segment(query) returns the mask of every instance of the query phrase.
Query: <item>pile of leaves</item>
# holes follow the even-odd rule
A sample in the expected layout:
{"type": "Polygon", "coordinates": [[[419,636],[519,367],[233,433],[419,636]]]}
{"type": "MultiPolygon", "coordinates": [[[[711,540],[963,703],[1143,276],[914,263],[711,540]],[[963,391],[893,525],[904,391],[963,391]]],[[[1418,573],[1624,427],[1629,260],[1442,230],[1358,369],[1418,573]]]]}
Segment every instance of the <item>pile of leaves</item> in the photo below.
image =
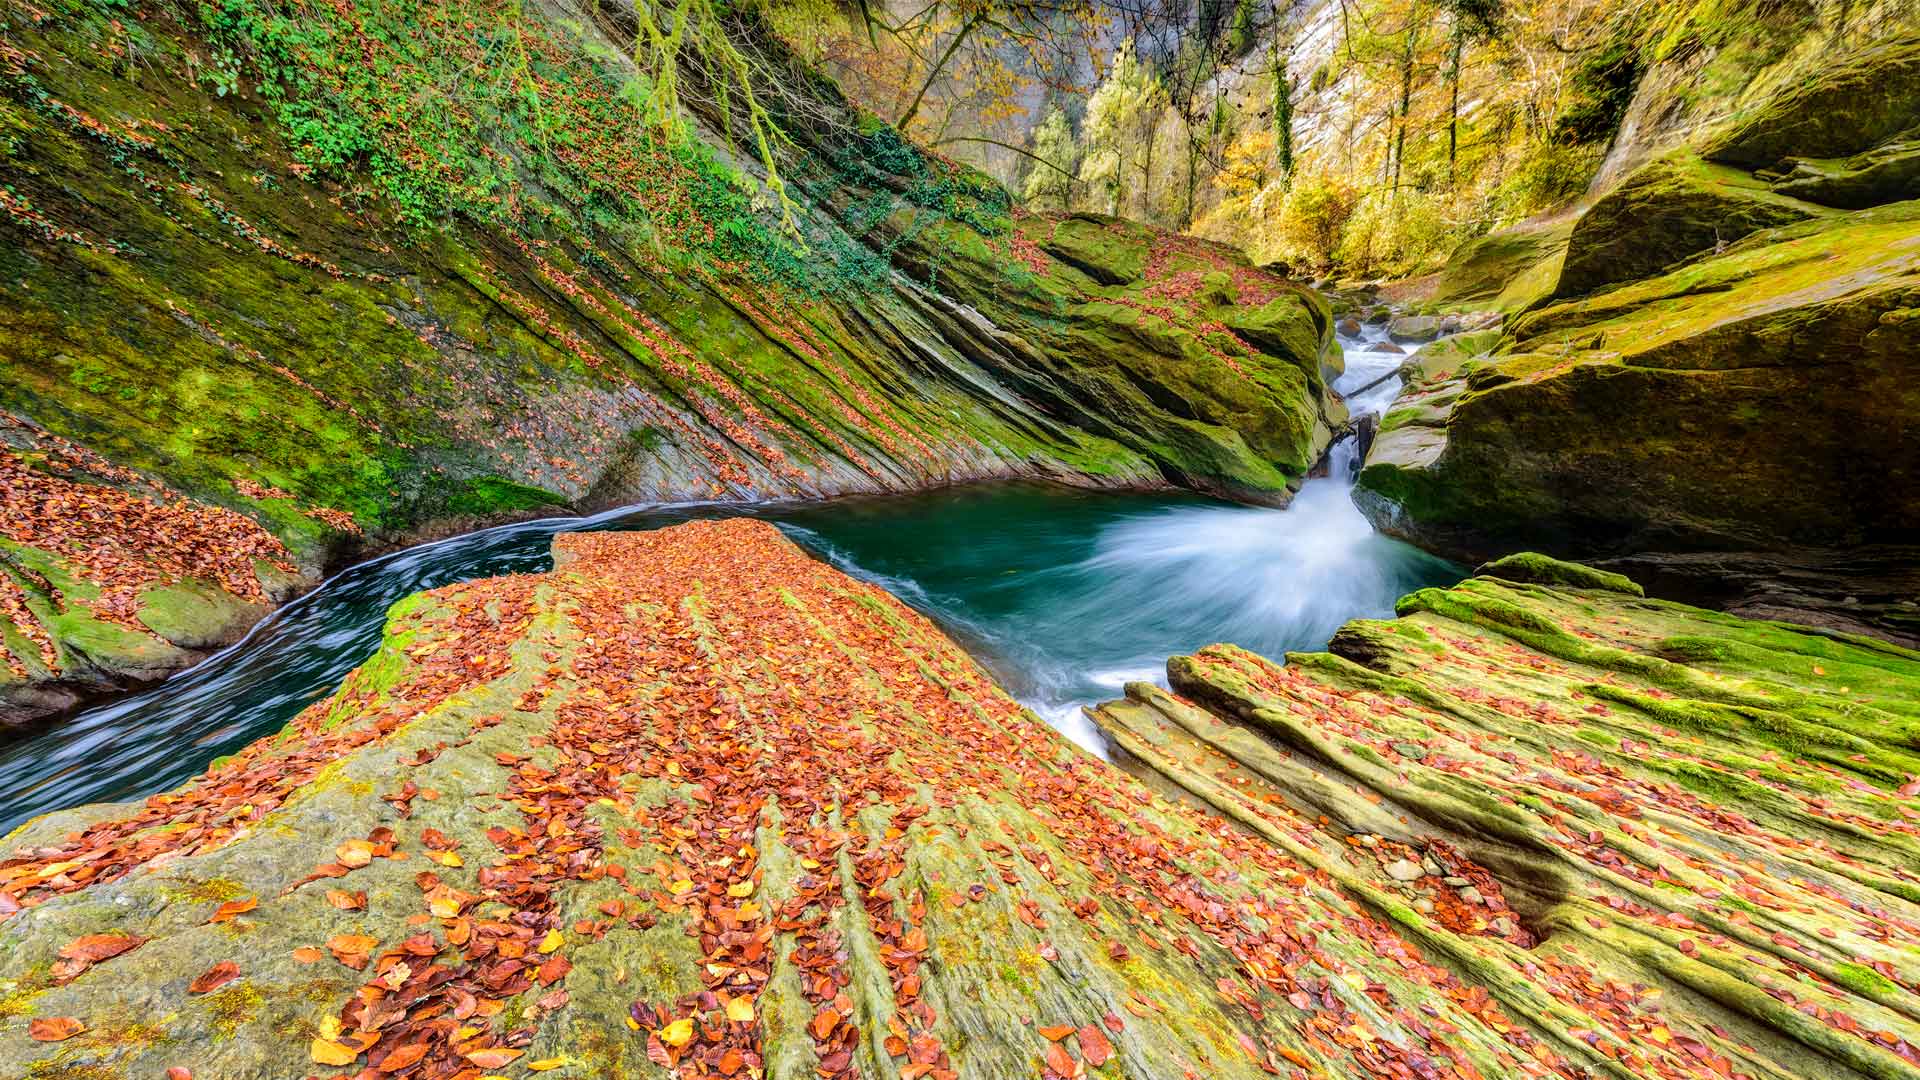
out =
{"type": "MultiPolygon", "coordinates": [[[[892,598],[809,558],[763,523],[735,519],[640,534],[593,533],[560,538],[556,572],[439,589],[397,617],[380,657],[281,737],[260,742],[190,786],[68,832],[22,832],[24,848],[0,865],[0,929],[12,945],[0,979],[27,980],[36,1019],[63,1018],[62,1061],[111,1061],[147,1072],[226,1061],[290,1073],[475,1078],[508,1069],[622,1072],[643,1057],[682,1076],[755,1076],[798,1066],[825,1076],[950,1077],[1004,1067],[1067,1080],[1101,1069],[1252,1077],[1312,1070],[1342,1075],[1480,1075],[1492,1068],[1574,1076],[1577,1068],[1476,986],[1447,971],[1285,851],[1197,808],[1167,801],[1064,741],[1011,700],[952,642],[892,598]],[[137,909],[146,943],[98,961],[64,985],[37,984],[27,966],[137,909]],[[259,993],[260,1011],[217,1031],[194,1009],[158,1012],[159,996],[198,979],[218,994],[259,993]],[[149,999],[168,1037],[130,1050],[109,1029],[112,1011],[149,999]],[[214,869],[238,876],[219,895],[179,887],[214,869]]],[[[38,1059],[26,1024],[0,1020],[0,1065],[38,1059]]]]}
{"type": "MultiPolygon", "coordinates": [[[[85,604],[97,618],[145,633],[138,616],[141,594],[153,586],[184,580],[211,582],[244,601],[266,603],[256,564],[262,561],[290,574],[295,571],[286,548],[255,521],[232,510],[198,503],[19,418],[0,413],[0,500],[0,539],[51,557],[68,573],[100,588],[85,604]]],[[[27,604],[29,587],[48,605],[61,605],[64,599],[41,577],[10,560],[0,575],[0,611],[39,646],[41,666],[52,673],[60,669],[52,640],[27,604]]],[[[15,675],[25,675],[14,659],[15,675]]]]}

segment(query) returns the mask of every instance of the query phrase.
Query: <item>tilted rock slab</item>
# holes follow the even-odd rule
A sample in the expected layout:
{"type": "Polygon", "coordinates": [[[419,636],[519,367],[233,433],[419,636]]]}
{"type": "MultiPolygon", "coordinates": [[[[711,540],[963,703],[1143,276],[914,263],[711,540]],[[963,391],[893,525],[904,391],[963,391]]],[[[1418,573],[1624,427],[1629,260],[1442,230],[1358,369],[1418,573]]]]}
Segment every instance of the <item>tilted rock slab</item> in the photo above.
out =
{"type": "Polygon", "coordinates": [[[1914,828],[1886,787],[1902,777],[1915,676],[1912,656],[1581,588],[1475,583],[1412,601],[1434,610],[1495,612],[1478,623],[1430,613],[1353,629],[1379,670],[1321,656],[1282,668],[1221,646],[1172,666],[1186,701],[1143,686],[1101,715],[1121,743],[1150,766],[1137,780],[1078,750],[1013,702],[953,643],[891,597],[808,558],[764,523],[741,520],[557,540],[555,571],[451,586],[396,605],[383,646],[334,696],[178,792],[39,818],[10,836],[0,879],[0,1074],[42,1077],[552,1076],[1495,1076],[1920,1075],[1913,1062],[1914,828]],[[1738,714],[1766,733],[1800,732],[1754,701],[1846,735],[1818,769],[1749,739],[1739,751],[1659,734],[1648,708],[1738,714]],[[1683,749],[1737,798],[1711,799],[1638,770],[1683,749]],[[1324,746],[1290,754],[1226,714],[1291,716],[1324,746]],[[1649,628],[1726,644],[1695,667],[1650,657],[1649,628]],[[1499,704],[1520,690],[1584,692],[1606,719],[1547,698],[1499,704]],[[1767,641],[1787,674],[1737,678],[1767,641]],[[1405,860],[1429,874],[1402,885],[1382,868],[1405,860]],[[1604,742],[1657,739],[1661,750],[1616,751],[1604,742]]]}
{"type": "Polygon", "coordinates": [[[1170,661],[1172,693],[1144,683],[1128,687],[1128,699],[1096,710],[1101,728],[1149,769],[1325,874],[1420,948],[1541,1031],[1552,1049],[1601,1076],[1920,1076],[1914,1042],[1920,1037],[1920,778],[1920,654],[1860,638],[1813,633],[1642,598],[1626,579],[1534,556],[1513,556],[1451,590],[1424,590],[1402,600],[1399,620],[1349,624],[1325,654],[1291,655],[1285,667],[1227,645],[1170,661]]]}

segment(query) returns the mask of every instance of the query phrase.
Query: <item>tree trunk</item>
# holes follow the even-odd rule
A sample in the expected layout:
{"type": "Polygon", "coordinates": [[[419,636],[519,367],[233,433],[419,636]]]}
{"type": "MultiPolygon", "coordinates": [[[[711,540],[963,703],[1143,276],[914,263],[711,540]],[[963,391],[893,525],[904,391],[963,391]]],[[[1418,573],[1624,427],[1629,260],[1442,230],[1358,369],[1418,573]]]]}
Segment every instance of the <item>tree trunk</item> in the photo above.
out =
{"type": "Polygon", "coordinates": [[[1452,48],[1449,69],[1450,96],[1448,134],[1448,170],[1447,174],[1449,190],[1454,188],[1456,180],[1459,110],[1459,87],[1465,37],[1457,24],[1452,31],[1452,48]]]}
{"type": "Polygon", "coordinates": [[[1410,8],[1404,49],[1401,65],[1401,91],[1391,154],[1392,166],[1391,185],[1396,206],[1399,200],[1404,170],[1404,149],[1412,92],[1415,53],[1421,24],[1419,4],[1410,8]]]}
{"type": "Polygon", "coordinates": [[[1144,160],[1142,169],[1143,179],[1140,220],[1150,222],[1152,218],[1151,201],[1152,167],[1157,139],[1157,113],[1153,118],[1145,122],[1144,142],[1145,146],[1144,160]]]}
{"type": "Polygon", "coordinates": [[[896,127],[905,132],[915,117],[931,87],[956,52],[980,21],[979,16],[965,22],[931,69],[915,97],[907,109],[896,122],[896,127]]]}
{"type": "Polygon", "coordinates": [[[1293,167],[1292,112],[1287,49],[1282,46],[1277,27],[1273,42],[1274,92],[1275,97],[1273,122],[1275,141],[1276,162],[1284,180],[1290,179],[1293,167]]]}

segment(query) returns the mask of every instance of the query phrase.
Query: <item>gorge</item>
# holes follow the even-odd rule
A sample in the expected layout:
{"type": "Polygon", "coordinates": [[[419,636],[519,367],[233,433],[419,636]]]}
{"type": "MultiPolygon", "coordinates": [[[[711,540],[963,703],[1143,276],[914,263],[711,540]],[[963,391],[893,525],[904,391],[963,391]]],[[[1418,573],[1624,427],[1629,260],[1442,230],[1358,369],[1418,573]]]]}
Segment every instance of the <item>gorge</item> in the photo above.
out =
{"type": "MultiPolygon", "coordinates": [[[[928,150],[995,76],[964,20],[904,111],[874,92],[905,9],[574,0],[43,1],[0,9],[0,1025],[0,1076],[41,1080],[585,1076],[776,1077],[1920,1077],[1920,439],[1917,435],[1920,25],[1898,4],[1812,9],[1655,3],[1602,20],[1575,4],[1549,27],[1533,5],[1285,4],[1154,12],[1196,44],[1165,52],[1136,24],[1067,134],[1097,147],[1099,94],[1131,78],[1169,93],[1203,67],[1238,146],[1264,33],[1325,69],[1269,92],[1305,108],[1285,214],[1330,175],[1333,131],[1383,64],[1386,170],[1329,264],[1262,263],[1257,192],[1198,213],[1190,121],[1186,222],[1157,221],[1150,123],[1139,195],[1095,210],[928,150]],[[1399,243],[1443,197],[1430,167],[1447,146],[1449,205],[1469,215],[1498,93],[1462,74],[1463,53],[1568,55],[1567,114],[1589,115],[1587,76],[1633,33],[1660,39],[1629,77],[1580,196],[1514,223],[1491,212],[1442,258],[1356,276],[1349,242],[1399,243]],[[1455,89],[1452,119],[1407,142],[1415,75],[1455,89]],[[805,28],[816,15],[870,31],[854,66],[805,28]],[[1453,69],[1424,68],[1423,15],[1450,28],[1453,69]]],[[[1003,30],[1078,13],[1005,5],[1003,30]]],[[[1018,148],[1038,171],[1053,151],[1037,126],[1018,148]]]]}

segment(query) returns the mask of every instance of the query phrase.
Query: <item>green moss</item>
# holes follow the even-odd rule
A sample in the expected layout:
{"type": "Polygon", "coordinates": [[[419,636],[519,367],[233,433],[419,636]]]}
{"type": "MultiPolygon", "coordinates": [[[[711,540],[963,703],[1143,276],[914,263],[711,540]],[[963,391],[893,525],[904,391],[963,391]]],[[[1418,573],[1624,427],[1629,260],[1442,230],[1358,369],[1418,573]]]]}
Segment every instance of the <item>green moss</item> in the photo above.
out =
{"type": "Polygon", "coordinates": [[[241,1026],[253,1022],[259,1015],[267,1000],[264,992],[249,981],[241,981],[197,998],[197,1005],[207,1013],[207,1021],[221,1039],[232,1039],[241,1026]]]}
{"type": "Polygon", "coordinates": [[[1899,999],[1906,991],[1900,985],[1865,966],[1849,962],[1843,962],[1834,966],[1833,975],[1840,984],[1864,996],[1899,999]]]}
{"type": "MultiPolygon", "coordinates": [[[[565,507],[570,502],[565,496],[533,486],[521,484],[496,475],[469,479],[462,488],[449,497],[445,505],[445,512],[453,514],[484,516],[550,507],[565,507]]],[[[644,437],[640,444],[646,446],[644,437]]]]}
{"type": "Polygon", "coordinates": [[[1641,586],[1622,575],[1556,559],[1536,553],[1528,552],[1514,554],[1482,565],[1475,570],[1475,575],[1503,578],[1510,581],[1609,591],[1643,597],[1644,591],[1641,586]]]}
{"type": "Polygon", "coordinates": [[[204,878],[185,877],[176,875],[166,879],[169,883],[163,893],[170,902],[195,905],[216,904],[238,899],[251,894],[252,890],[242,883],[231,879],[222,877],[204,878]]]}

